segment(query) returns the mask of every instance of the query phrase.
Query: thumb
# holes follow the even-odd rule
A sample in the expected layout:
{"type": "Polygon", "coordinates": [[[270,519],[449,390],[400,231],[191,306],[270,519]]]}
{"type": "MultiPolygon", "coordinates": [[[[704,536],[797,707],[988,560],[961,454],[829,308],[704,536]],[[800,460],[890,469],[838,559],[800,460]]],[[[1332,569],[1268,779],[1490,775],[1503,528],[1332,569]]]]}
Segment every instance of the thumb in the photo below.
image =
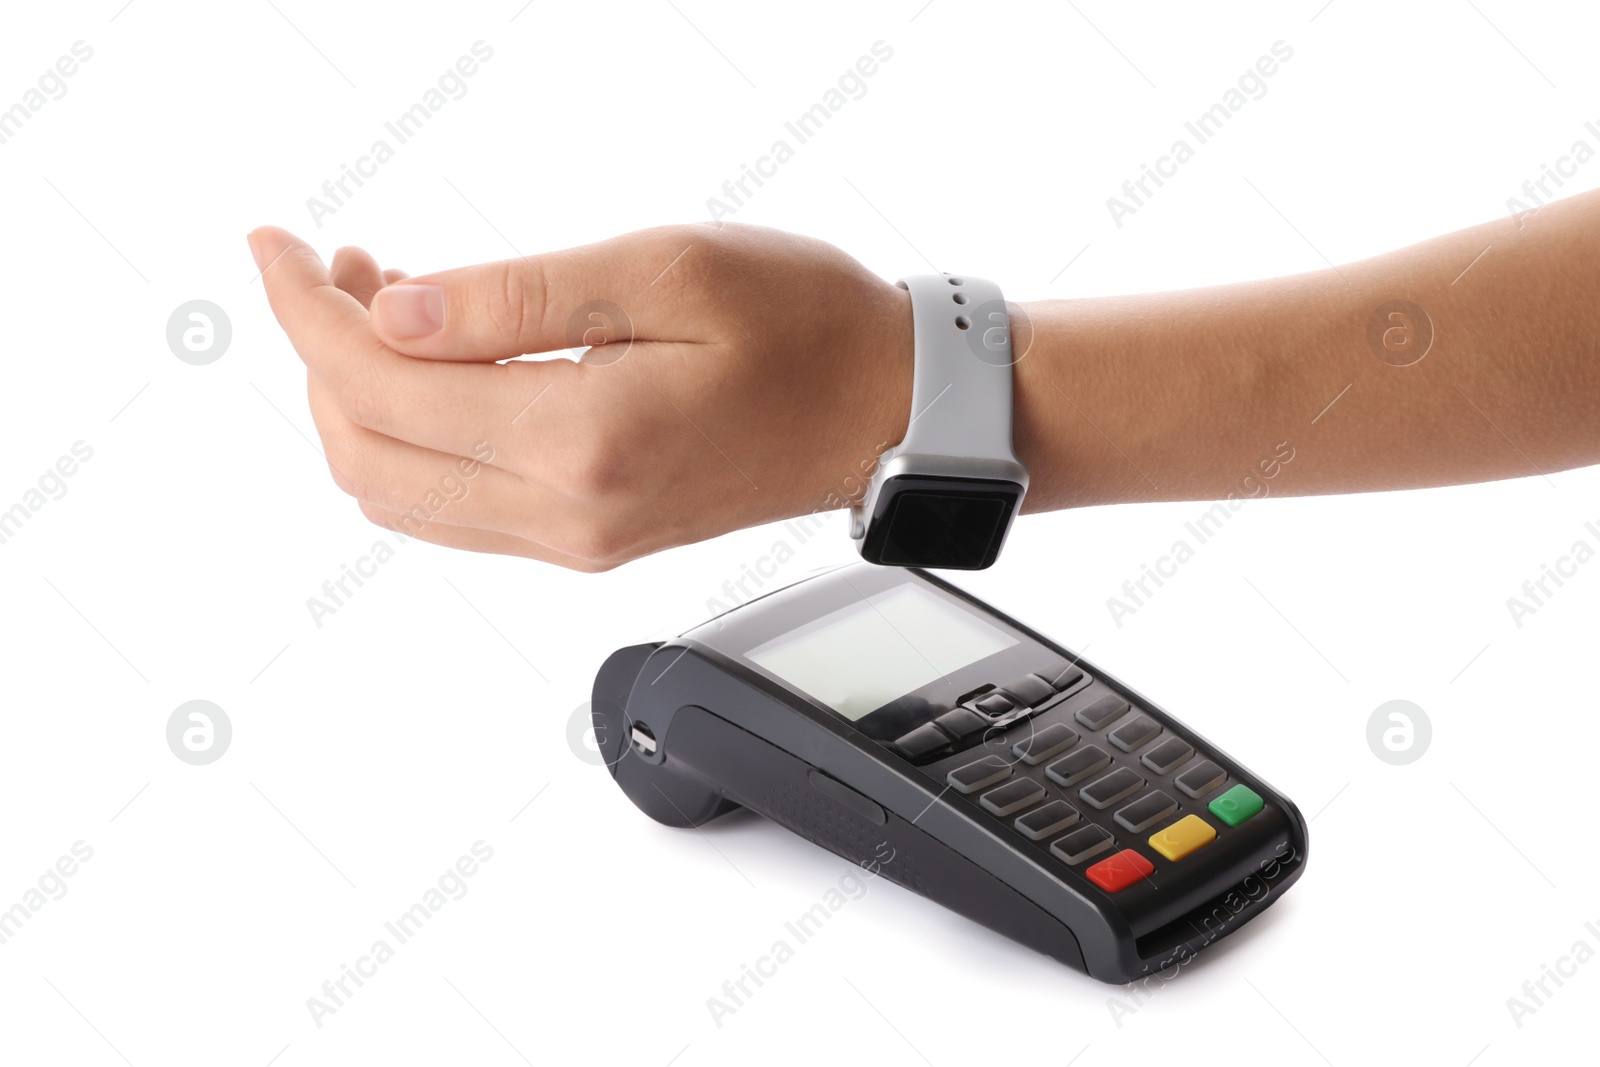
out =
{"type": "Polygon", "coordinates": [[[695,237],[665,238],[665,233],[694,227],[670,227],[626,235],[600,243],[557,252],[460,268],[402,280],[378,290],[371,304],[371,323],[379,338],[392,349],[413,356],[440,360],[493,361],[596,344],[626,344],[636,340],[688,341],[701,339],[694,334],[694,300],[685,301],[682,285],[655,284],[666,266],[695,255],[695,237]]]}

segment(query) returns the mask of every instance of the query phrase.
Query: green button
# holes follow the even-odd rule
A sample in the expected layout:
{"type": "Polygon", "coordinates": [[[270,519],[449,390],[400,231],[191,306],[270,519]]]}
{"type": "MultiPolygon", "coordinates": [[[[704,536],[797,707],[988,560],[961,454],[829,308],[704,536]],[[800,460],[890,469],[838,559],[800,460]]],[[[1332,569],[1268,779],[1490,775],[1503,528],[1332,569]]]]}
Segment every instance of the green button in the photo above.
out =
{"type": "Polygon", "coordinates": [[[1231,788],[1211,801],[1208,806],[1211,813],[1228,826],[1237,826],[1261,811],[1264,805],[1262,797],[1246,785],[1240,784],[1231,788]]]}

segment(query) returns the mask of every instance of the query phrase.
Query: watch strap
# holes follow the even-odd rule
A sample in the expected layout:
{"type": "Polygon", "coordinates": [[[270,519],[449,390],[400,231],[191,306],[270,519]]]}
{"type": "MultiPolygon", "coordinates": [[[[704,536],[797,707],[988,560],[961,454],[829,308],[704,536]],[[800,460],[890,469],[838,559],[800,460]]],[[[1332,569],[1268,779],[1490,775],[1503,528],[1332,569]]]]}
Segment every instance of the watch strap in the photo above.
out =
{"type": "Polygon", "coordinates": [[[1009,318],[1000,287],[992,281],[964,275],[928,274],[909,276],[896,283],[911,294],[914,331],[914,365],[911,413],[906,434],[891,454],[914,454],[974,460],[1016,460],[1012,443],[1013,376],[1009,318]]]}

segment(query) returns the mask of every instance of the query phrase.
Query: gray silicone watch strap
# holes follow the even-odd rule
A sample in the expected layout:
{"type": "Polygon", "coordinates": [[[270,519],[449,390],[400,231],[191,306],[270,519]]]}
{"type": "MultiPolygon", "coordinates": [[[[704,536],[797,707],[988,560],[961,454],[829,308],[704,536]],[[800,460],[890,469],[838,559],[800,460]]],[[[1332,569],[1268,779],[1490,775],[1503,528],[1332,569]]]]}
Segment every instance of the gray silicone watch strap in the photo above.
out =
{"type": "Polygon", "coordinates": [[[897,283],[911,294],[914,335],[912,407],[905,439],[882,454],[861,503],[852,508],[851,536],[861,543],[866,539],[868,517],[874,514],[881,489],[888,480],[904,475],[951,479],[1010,481],[1026,490],[1028,473],[1013,449],[1013,357],[1008,314],[1000,288],[993,282],[968,275],[911,275],[897,283]]]}
{"type": "Polygon", "coordinates": [[[1012,443],[1013,377],[1009,322],[1002,292],[996,283],[982,278],[934,274],[909,276],[897,283],[911,293],[914,325],[914,368],[911,416],[906,436],[894,452],[977,460],[990,459],[1017,462],[1012,443]]]}

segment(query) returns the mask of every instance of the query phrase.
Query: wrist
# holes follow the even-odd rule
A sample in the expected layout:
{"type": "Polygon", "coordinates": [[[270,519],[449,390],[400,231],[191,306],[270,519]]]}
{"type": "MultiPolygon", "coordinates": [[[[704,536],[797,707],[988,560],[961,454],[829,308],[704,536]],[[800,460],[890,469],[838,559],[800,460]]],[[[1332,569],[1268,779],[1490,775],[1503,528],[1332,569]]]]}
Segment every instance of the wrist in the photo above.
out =
{"type": "Polygon", "coordinates": [[[1023,511],[1036,512],[1111,502],[1119,497],[1105,484],[1106,452],[1115,448],[1094,425],[1111,414],[1103,412],[1097,421],[1093,396],[1102,373],[1082,349],[1082,312],[1087,309],[1087,301],[1051,300],[1008,304],[1014,356],[1014,449],[1029,471],[1030,485],[1023,511]]]}
{"type": "Polygon", "coordinates": [[[827,461],[818,471],[819,479],[806,490],[807,497],[816,501],[805,510],[835,510],[859,504],[884,453],[904,439],[910,420],[914,358],[914,333],[909,293],[895,286],[877,279],[865,291],[867,295],[841,361],[841,376],[854,383],[842,399],[844,417],[835,424],[834,434],[816,453],[827,461]]]}
{"type": "Polygon", "coordinates": [[[872,429],[862,470],[865,474],[850,502],[858,504],[866,492],[867,482],[885,452],[904,440],[910,426],[914,375],[915,334],[911,297],[907,291],[891,284],[885,286],[883,308],[876,320],[875,348],[866,361],[873,367],[866,390],[870,406],[868,422],[872,429]]]}
{"type": "Polygon", "coordinates": [[[896,284],[909,294],[912,355],[910,403],[903,437],[880,461],[854,517],[851,532],[864,559],[877,564],[958,569],[984,569],[995,563],[1026,491],[1029,477],[1015,452],[1013,438],[1014,355],[1010,337],[1008,306],[997,283],[967,274],[916,273],[896,284]]]}

